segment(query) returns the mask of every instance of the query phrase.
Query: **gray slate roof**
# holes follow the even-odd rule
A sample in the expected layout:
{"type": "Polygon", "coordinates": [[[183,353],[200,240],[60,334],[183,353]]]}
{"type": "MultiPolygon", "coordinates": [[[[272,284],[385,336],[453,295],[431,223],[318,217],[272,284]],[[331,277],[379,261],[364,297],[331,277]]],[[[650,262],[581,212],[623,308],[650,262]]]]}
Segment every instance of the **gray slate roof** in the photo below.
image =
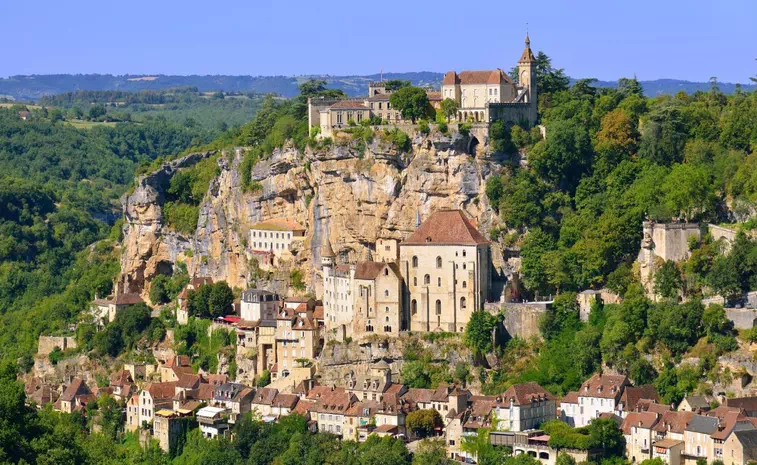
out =
{"type": "Polygon", "coordinates": [[[695,415],[689,422],[686,428],[686,431],[708,434],[708,435],[717,430],[718,424],[718,420],[716,417],[712,417],[700,415],[695,415]]]}

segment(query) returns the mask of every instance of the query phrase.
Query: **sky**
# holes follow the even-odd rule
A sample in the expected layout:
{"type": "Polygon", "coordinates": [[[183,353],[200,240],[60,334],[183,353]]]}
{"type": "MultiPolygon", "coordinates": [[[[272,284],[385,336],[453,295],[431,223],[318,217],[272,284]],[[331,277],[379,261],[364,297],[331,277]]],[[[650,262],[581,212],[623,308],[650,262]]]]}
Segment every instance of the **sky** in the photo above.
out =
{"type": "Polygon", "coordinates": [[[500,68],[508,70],[518,61],[527,29],[534,51],[542,50],[571,77],[610,80],[636,75],[641,80],[668,78],[705,81],[714,75],[721,82],[746,82],[757,73],[757,0],[550,0],[530,1],[476,0],[380,0],[376,1],[226,0],[205,1],[137,0],[122,2],[95,0],[0,0],[0,77],[22,74],[82,73],[151,74],[301,75],[305,74],[360,75],[384,72],[435,71],[500,68]]]}

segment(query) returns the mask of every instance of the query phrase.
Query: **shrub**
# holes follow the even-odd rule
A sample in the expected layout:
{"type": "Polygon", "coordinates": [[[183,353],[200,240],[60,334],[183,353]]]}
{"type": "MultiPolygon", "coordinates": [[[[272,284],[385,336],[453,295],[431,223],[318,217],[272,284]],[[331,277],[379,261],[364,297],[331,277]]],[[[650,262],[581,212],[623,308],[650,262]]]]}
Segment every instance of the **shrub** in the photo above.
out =
{"type": "Polygon", "coordinates": [[[430,133],[430,129],[428,121],[424,120],[420,120],[418,124],[418,128],[419,132],[425,135],[427,135],[430,133]]]}
{"type": "Polygon", "coordinates": [[[439,130],[442,134],[447,135],[449,134],[448,126],[446,122],[440,122],[438,125],[439,130]]]}
{"type": "Polygon", "coordinates": [[[464,136],[469,136],[472,125],[471,123],[463,123],[459,125],[459,132],[464,136]]]}

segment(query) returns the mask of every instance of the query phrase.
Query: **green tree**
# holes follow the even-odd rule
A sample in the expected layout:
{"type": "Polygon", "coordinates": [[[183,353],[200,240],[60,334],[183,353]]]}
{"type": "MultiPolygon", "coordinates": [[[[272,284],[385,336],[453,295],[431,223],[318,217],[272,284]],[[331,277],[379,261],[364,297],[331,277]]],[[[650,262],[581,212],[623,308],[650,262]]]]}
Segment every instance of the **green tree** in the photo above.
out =
{"type": "Polygon", "coordinates": [[[455,116],[458,110],[458,105],[455,99],[449,98],[445,98],[441,103],[441,109],[448,122],[453,116],[455,116]]]}
{"type": "Polygon", "coordinates": [[[417,87],[403,87],[390,95],[390,105],[401,112],[403,119],[408,119],[415,123],[417,119],[424,118],[433,118],[433,113],[429,111],[430,105],[426,91],[417,87]]]}
{"type": "Polygon", "coordinates": [[[407,415],[406,424],[409,429],[413,431],[416,436],[425,437],[434,434],[435,430],[442,427],[443,423],[441,416],[435,409],[421,409],[412,412],[407,415]]]}
{"type": "Polygon", "coordinates": [[[704,166],[693,166],[689,164],[675,164],[662,187],[665,197],[665,201],[669,210],[683,217],[685,221],[690,222],[696,215],[701,215],[714,210],[715,198],[713,187],[712,176],[704,166]]]}
{"type": "Polygon", "coordinates": [[[554,300],[553,303],[544,314],[539,324],[541,333],[546,340],[549,340],[566,330],[576,331],[580,325],[579,310],[575,292],[569,292],[558,295],[554,300]]]}
{"type": "Polygon", "coordinates": [[[392,79],[393,80],[388,80],[384,83],[385,87],[388,92],[393,92],[406,87],[410,87],[412,84],[410,80],[392,79]]]}
{"type": "Polygon", "coordinates": [[[453,461],[447,458],[447,453],[445,444],[443,440],[435,439],[423,439],[418,445],[413,455],[412,465],[454,465],[453,461]]]}
{"type": "Polygon", "coordinates": [[[463,335],[463,340],[467,347],[471,349],[475,357],[480,359],[493,350],[493,331],[497,323],[496,317],[485,311],[478,310],[472,313],[463,335]]]}
{"type": "Polygon", "coordinates": [[[683,284],[681,274],[675,262],[668,260],[663,263],[654,273],[654,289],[657,294],[666,299],[674,299],[678,296],[683,284]]]}

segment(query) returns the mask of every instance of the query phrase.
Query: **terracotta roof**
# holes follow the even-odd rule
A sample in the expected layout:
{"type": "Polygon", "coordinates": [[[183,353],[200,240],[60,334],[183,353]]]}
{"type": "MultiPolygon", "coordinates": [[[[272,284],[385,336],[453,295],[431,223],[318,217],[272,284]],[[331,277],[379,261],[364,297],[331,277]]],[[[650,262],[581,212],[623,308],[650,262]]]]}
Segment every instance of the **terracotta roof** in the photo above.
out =
{"type": "Polygon", "coordinates": [[[401,245],[470,245],[489,244],[489,242],[476,228],[463,212],[462,210],[440,210],[435,212],[421,224],[419,228],[404,241],[401,245]]]}
{"type": "Polygon", "coordinates": [[[274,399],[272,405],[274,407],[278,407],[290,409],[290,410],[294,408],[300,398],[294,394],[286,394],[278,393],[274,399]]]}
{"type": "Polygon", "coordinates": [[[164,366],[169,368],[181,366],[182,367],[187,367],[191,366],[190,360],[188,356],[184,355],[178,355],[168,359],[164,365],[164,366]]]}
{"type": "Polygon", "coordinates": [[[648,399],[640,399],[637,403],[636,407],[636,411],[647,411],[655,413],[661,415],[668,411],[672,411],[673,410],[671,406],[666,404],[660,404],[648,399]]]}
{"type": "Polygon", "coordinates": [[[210,277],[193,277],[190,282],[191,285],[196,289],[202,286],[207,285],[212,285],[214,282],[212,278],[210,277]]]}
{"type": "Polygon", "coordinates": [[[208,383],[201,383],[197,389],[193,391],[193,397],[198,400],[211,400],[214,396],[216,386],[208,383]]]}
{"type": "Polygon", "coordinates": [[[307,394],[306,398],[312,400],[316,400],[329,393],[332,392],[333,388],[328,386],[322,385],[315,385],[307,394]]]}
{"type": "Polygon", "coordinates": [[[485,416],[489,416],[491,412],[496,406],[496,396],[472,396],[470,409],[472,415],[478,417],[485,416]]]}
{"type": "Polygon", "coordinates": [[[644,399],[650,400],[658,403],[660,400],[659,396],[655,387],[651,385],[643,385],[636,387],[629,386],[624,389],[621,398],[621,402],[623,405],[623,410],[628,411],[635,410],[639,400],[644,399]]]}
{"type": "Polygon", "coordinates": [[[138,294],[134,293],[129,293],[125,294],[121,294],[116,296],[113,302],[117,305],[132,305],[142,303],[143,299],[138,294]]]}
{"type": "Polygon", "coordinates": [[[654,428],[655,431],[660,432],[665,432],[669,431],[674,433],[683,434],[689,422],[695,415],[693,412],[681,412],[669,411],[664,413],[654,428]]]}
{"type": "Polygon", "coordinates": [[[434,91],[435,92],[427,92],[427,96],[430,102],[431,101],[441,101],[442,99],[442,94],[443,93],[434,91]]]}
{"type": "Polygon", "coordinates": [[[255,390],[254,389],[249,387],[246,387],[242,389],[232,398],[233,402],[240,402],[246,398],[250,398],[254,397],[255,390]]]}
{"type": "Polygon", "coordinates": [[[753,411],[757,411],[757,397],[743,397],[739,398],[727,398],[724,403],[724,406],[736,408],[743,409],[750,412],[753,411]]]}
{"type": "Polygon", "coordinates": [[[301,415],[308,418],[310,410],[315,406],[315,402],[307,399],[302,399],[297,402],[296,406],[292,409],[291,413],[301,415]]]}
{"type": "Polygon", "coordinates": [[[384,425],[377,426],[374,430],[374,432],[379,433],[383,433],[394,434],[398,433],[399,429],[396,425],[386,424],[382,424],[384,425]]]}
{"type": "Polygon", "coordinates": [[[145,388],[146,391],[149,392],[153,400],[164,399],[172,399],[175,394],[175,390],[176,382],[165,382],[161,383],[154,383],[148,384],[145,388]]]}
{"type": "Polygon", "coordinates": [[[370,280],[374,280],[382,271],[387,266],[395,275],[399,277],[399,271],[395,263],[389,263],[370,261],[365,261],[356,263],[355,279],[370,280]]]}
{"type": "Polygon", "coordinates": [[[530,47],[530,39],[527,34],[525,44],[525,48],[518,63],[527,63],[534,62],[535,58],[532,51],[530,47]]]}
{"type": "Polygon", "coordinates": [[[383,94],[378,94],[371,96],[369,96],[367,100],[370,101],[388,101],[390,97],[391,94],[385,93],[383,94]]]}
{"type": "Polygon", "coordinates": [[[343,388],[334,388],[320,395],[317,400],[315,405],[312,411],[327,413],[345,413],[352,404],[354,402],[358,399],[343,388]]]}
{"type": "Polygon", "coordinates": [[[333,104],[328,108],[335,109],[343,109],[347,110],[351,109],[358,110],[366,110],[368,109],[362,102],[353,100],[342,100],[333,104]]]}
{"type": "Polygon", "coordinates": [[[50,403],[54,403],[58,398],[58,393],[48,385],[42,385],[37,389],[33,392],[27,396],[29,400],[33,401],[40,406],[44,406],[50,403]]]}
{"type": "Polygon", "coordinates": [[[488,84],[493,85],[505,83],[506,84],[512,84],[512,79],[502,70],[498,68],[493,70],[467,71],[462,71],[459,73],[452,71],[447,72],[443,79],[443,85],[454,85],[456,84],[465,85],[488,84]]]}
{"type": "Polygon", "coordinates": [[[652,412],[629,412],[620,427],[624,434],[631,434],[631,427],[638,427],[650,429],[658,422],[658,415],[652,412]]]}
{"type": "Polygon", "coordinates": [[[533,401],[544,400],[554,400],[555,398],[542,387],[538,384],[534,382],[528,382],[526,383],[516,384],[507,389],[502,396],[504,399],[506,405],[511,401],[516,405],[524,405],[529,404],[533,401]]]}
{"type": "Polygon", "coordinates": [[[182,374],[179,379],[176,383],[176,387],[186,389],[194,389],[198,387],[203,380],[202,376],[198,374],[182,374]]]}
{"type": "Polygon", "coordinates": [[[755,428],[754,424],[745,416],[741,412],[731,411],[726,413],[722,420],[720,420],[720,425],[717,431],[710,436],[714,439],[721,440],[726,440],[732,431],[751,430],[755,428]]]}
{"type": "Polygon", "coordinates": [[[669,439],[665,439],[657,441],[653,444],[655,448],[656,447],[667,449],[677,446],[683,443],[683,441],[674,439],[667,438],[669,439]]]}
{"type": "Polygon", "coordinates": [[[282,231],[305,231],[305,228],[297,223],[284,218],[275,218],[260,222],[252,226],[251,225],[251,229],[261,230],[282,231]]]}
{"type": "Polygon", "coordinates": [[[127,370],[122,370],[119,372],[115,373],[111,376],[110,383],[112,385],[124,386],[132,383],[131,373],[127,370]]]}
{"type": "Polygon", "coordinates": [[[207,376],[208,380],[208,383],[215,386],[219,386],[228,382],[229,379],[227,374],[211,374],[207,376]]]}
{"type": "Polygon", "coordinates": [[[623,375],[595,374],[590,379],[583,383],[578,393],[579,397],[610,398],[619,399],[622,393],[624,386],[628,384],[628,378],[623,375]]]}
{"type": "Polygon", "coordinates": [[[576,391],[570,391],[564,395],[560,401],[561,404],[577,404],[578,402],[578,392],[576,391]]]}
{"type": "Polygon", "coordinates": [[[113,301],[114,300],[105,298],[106,299],[100,298],[93,300],[93,304],[97,306],[107,306],[113,303],[113,301]]]}
{"type": "Polygon", "coordinates": [[[409,402],[413,404],[424,403],[428,403],[432,402],[434,391],[430,389],[420,388],[409,388],[406,393],[402,396],[402,400],[409,402]]]}
{"type": "Polygon", "coordinates": [[[278,394],[278,390],[274,388],[262,388],[258,389],[252,401],[253,404],[261,405],[265,405],[272,406],[274,400],[278,394]]]}
{"type": "Polygon", "coordinates": [[[324,318],[324,308],[321,304],[321,306],[315,306],[315,308],[313,314],[313,318],[316,320],[323,320],[324,318]]]}
{"type": "Polygon", "coordinates": [[[381,409],[382,405],[378,402],[369,400],[364,401],[356,402],[346,411],[345,415],[358,417],[372,417],[377,411],[381,409]],[[366,413],[366,409],[368,410],[366,413]]]}
{"type": "Polygon", "coordinates": [[[89,388],[84,381],[80,378],[74,378],[71,383],[64,391],[61,395],[60,398],[61,401],[66,401],[70,402],[74,400],[74,398],[80,395],[90,394],[91,392],[89,388]]]}

